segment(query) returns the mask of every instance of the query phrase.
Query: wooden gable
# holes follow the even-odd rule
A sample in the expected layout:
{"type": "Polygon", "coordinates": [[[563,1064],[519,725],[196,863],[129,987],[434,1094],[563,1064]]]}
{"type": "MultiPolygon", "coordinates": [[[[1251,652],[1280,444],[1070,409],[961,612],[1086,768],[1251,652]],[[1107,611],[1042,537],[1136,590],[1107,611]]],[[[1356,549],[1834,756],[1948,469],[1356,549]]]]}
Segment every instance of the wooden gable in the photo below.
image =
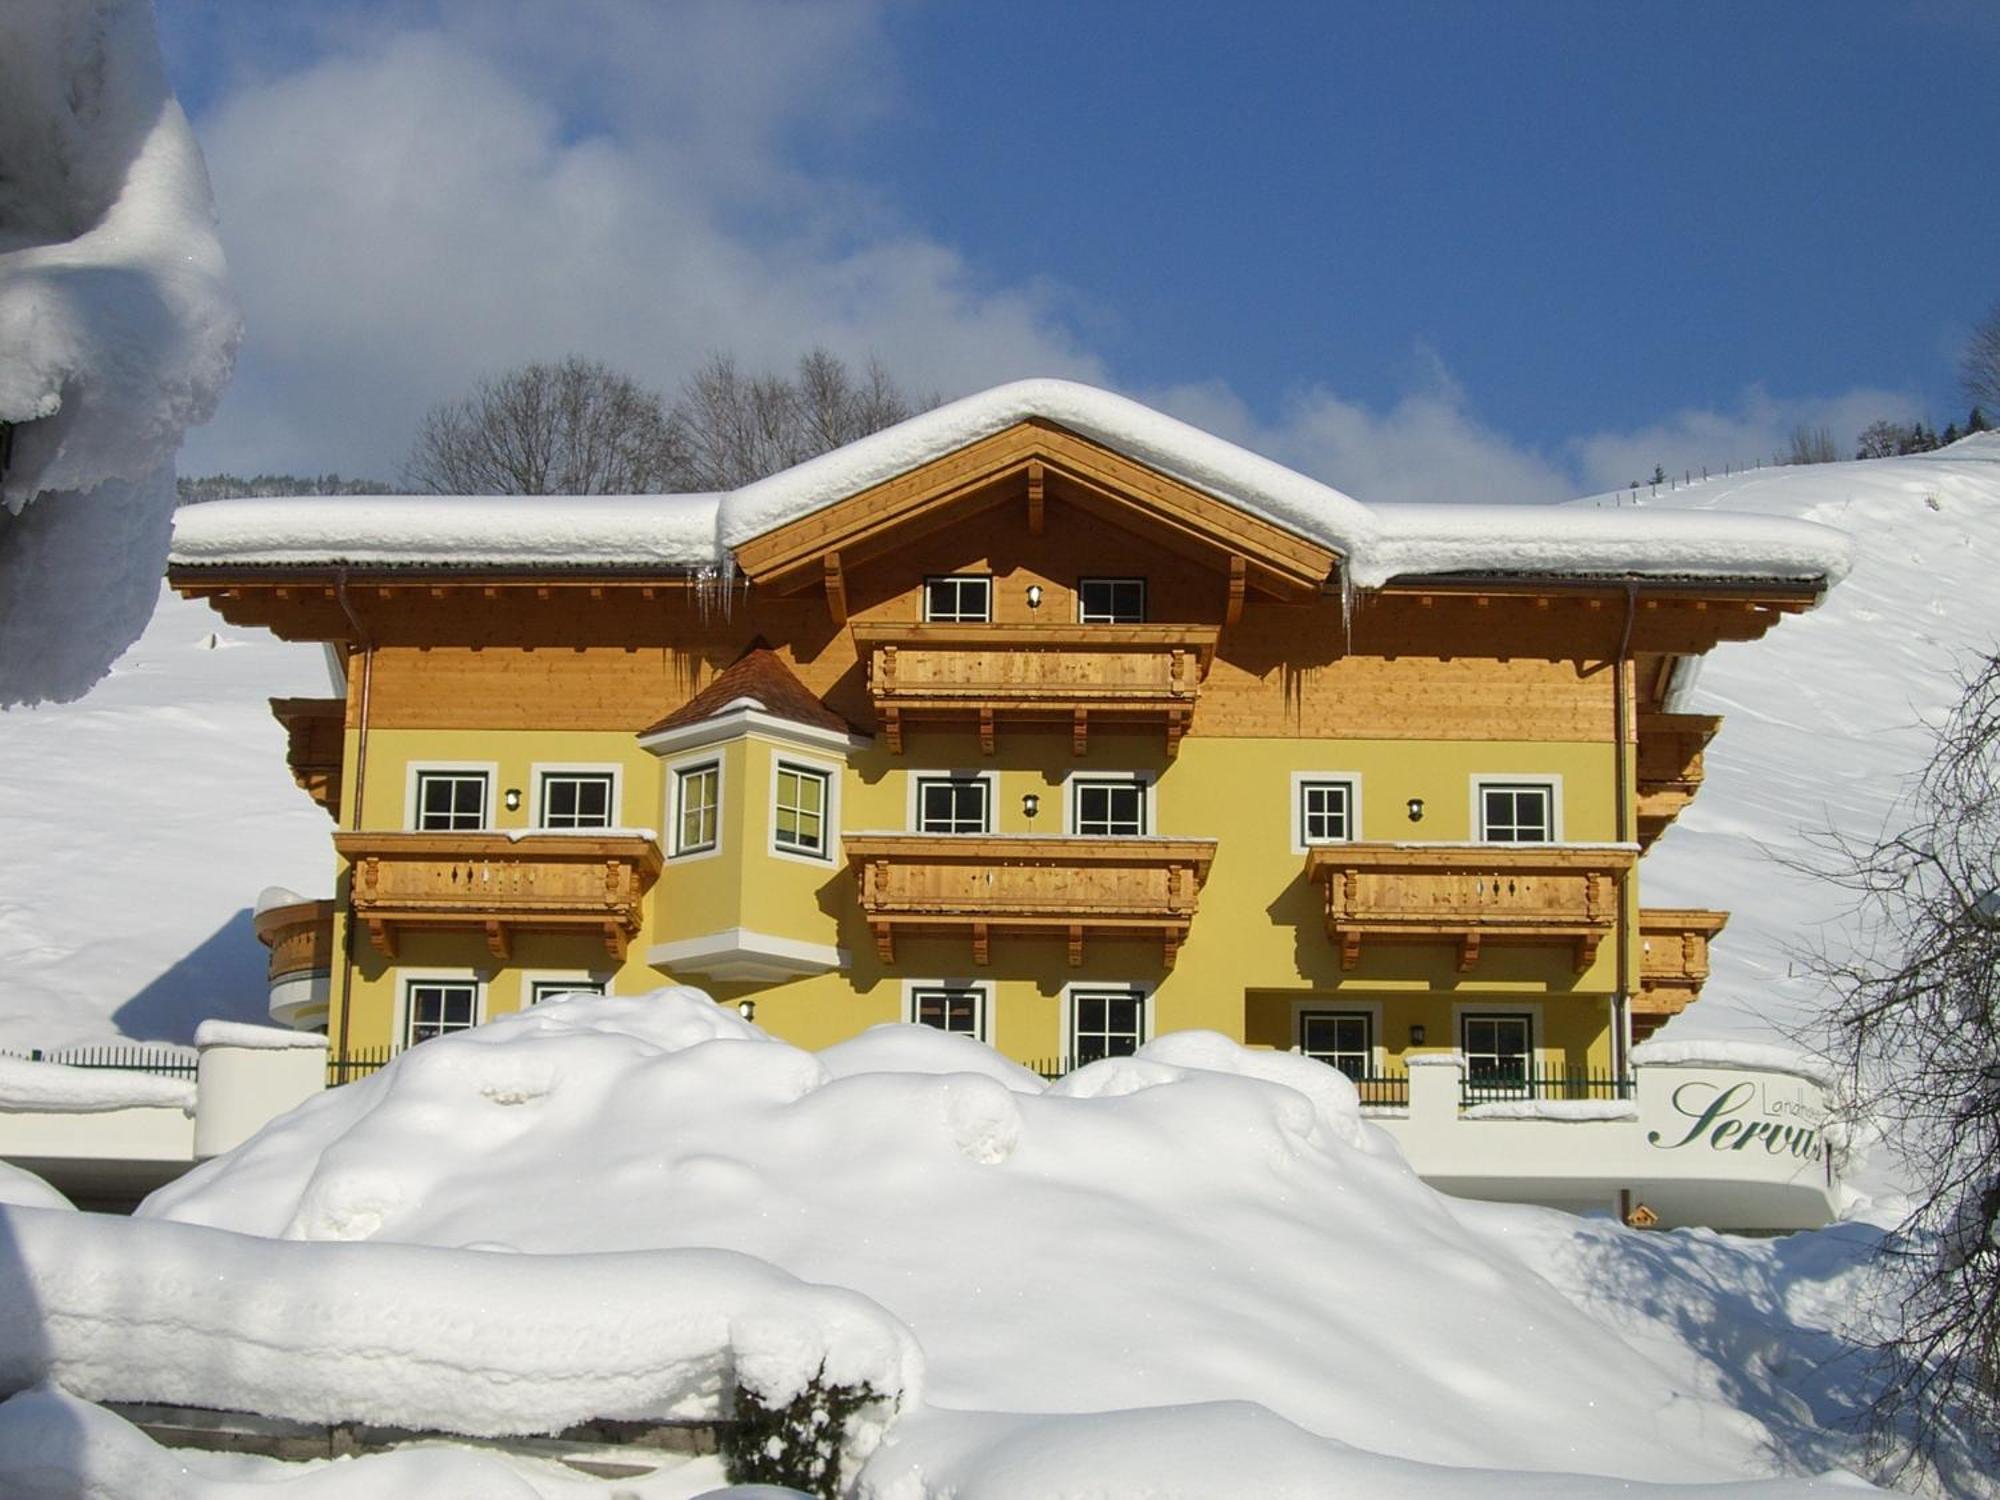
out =
{"type": "Polygon", "coordinates": [[[1246,587],[1286,600],[1308,598],[1322,590],[1339,556],[1333,550],[1053,424],[1031,418],[755,537],[735,549],[736,566],[756,584],[784,594],[823,585],[837,621],[846,615],[846,573],[925,534],[999,505],[1018,505],[1026,532],[1040,537],[1051,524],[1050,501],[1077,508],[1210,564],[1231,576],[1234,609],[1246,587]]]}

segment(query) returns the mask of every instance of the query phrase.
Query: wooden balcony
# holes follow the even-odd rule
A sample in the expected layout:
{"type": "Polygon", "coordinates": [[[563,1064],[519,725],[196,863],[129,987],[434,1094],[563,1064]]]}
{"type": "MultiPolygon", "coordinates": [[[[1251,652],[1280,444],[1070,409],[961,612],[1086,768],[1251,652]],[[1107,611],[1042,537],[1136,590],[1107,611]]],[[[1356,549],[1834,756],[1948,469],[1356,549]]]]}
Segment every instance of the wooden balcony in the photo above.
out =
{"type": "Polygon", "coordinates": [[[266,975],[273,986],[293,976],[330,972],[332,957],[332,931],[335,902],[320,899],[267,908],[254,914],[253,929],[257,938],[271,950],[266,975]]]}
{"type": "Polygon", "coordinates": [[[992,753],[998,726],[1069,730],[1075,753],[1083,754],[1092,727],[1160,727],[1171,756],[1186,728],[1214,654],[1219,627],[1154,624],[891,624],[858,622],[850,628],[866,668],[870,695],[890,751],[901,753],[905,723],[952,721],[978,725],[983,750],[992,753]]]}
{"type": "Polygon", "coordinates": [[[1342,969],[1355,968],[1364,939],[1455,944],[1461,972],[1473,969],[1485,944],[1558,945],[1570,948],[1576,972],[1590,967],[1603,940],[1615,934],[1619,917],[1618,885],[1638,857],[1630,847],[1563,845],[1412,845],[1356,843],[1318,846],[1307,852],[1306,874],[1326,887],[1326,932],[1340,947],[1342,969]]]}
{"type": "Polygon", "coordinates": [[[1639,922],[1641,942],[1640,991],[1631,1001],[1634,1038],[1640,1041],[1696,1000],[1709,973],[1709,944],[1728,922],[1727,912],[1689,909],[1641,909],[1639,922]]]}
{"type": "Polygon", "coordinates": [[[844,837],[846,854],[860,881],[860,904],[883,963],[893,963],[896,933],[960,934],[970,939],[977,964],[988,964],[993,934],[1056,936],[1067,940],[1070,965],[1080,965],[1086,940],[1139,938],[1162,943],[1165,966],[1171,967],[1190,926],[1215,849],[1215,841],[1197,839],[867,834],[844,837]]]}
{"type": "Polygon", "coordinates": [[[661,870],[662,854],[653,838],[635,834],[537,834],[514,837],[496,833],[358,832],[335,834],[335,847],[351,866],[351,909],[379,952],[395,957],[398,931],[408,928],[467,930],[482,933],[495,958],[509,958],[514,934],[522,930],[585,933],[600,936],[610,956],[620,961],[642,922],[642,900],[661,870]]]}
{"type": "Polygon", "coordinates": [[[1703,779],[1703,749],[1721,726],[1721,717],[1709,715],[1641,713],[1638,717],[1637,770],[1637,812],[1638,840],[1643,851],[1661,836],[1696,795],[1703,779]]]}
{"type": "Polygon", "coordinates": [[[287,761],[296,784],[331,816],[338,819],[344,737],[344,699],[273,698],[269,700],[273,717],[285,727],[288,736],[287,761]]]}

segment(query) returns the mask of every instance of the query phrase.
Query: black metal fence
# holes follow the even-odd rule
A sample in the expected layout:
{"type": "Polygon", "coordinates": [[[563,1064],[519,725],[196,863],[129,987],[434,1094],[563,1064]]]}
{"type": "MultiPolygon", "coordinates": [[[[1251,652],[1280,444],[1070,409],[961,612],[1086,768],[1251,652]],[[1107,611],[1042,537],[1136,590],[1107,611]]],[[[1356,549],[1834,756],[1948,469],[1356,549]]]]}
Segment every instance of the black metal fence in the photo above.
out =
{"type": "Polygon", "coordinates": [[[0,1057],[39,1062],[48,1062],[81,1069],[126,1071],[160,1076],[193,1079],[197,1074],[197,1058],[191,1050],[166,1046],[138,1044],[92,1044],[48,1049],[0,1049],[0,1057]]]}
{"type": "Polygon", "coordinates": [[[328,1055],[326,1086],[336,1087],[370,1075],[385,1066],[394,1057],[396,1048],[386,1047],[362,1049],[339,1055],[328,1055]]]}
{"type": "Polygon", "coordinates": [[[1633,1098],[1633,1080],[1612,1073],[1560,1068],[1543,1069],[1525,1068],[1469,1073],[1461,1082],[1461,1106],[1503,1102],[1534,1101],[1624,1101],[1633,1098]]]}

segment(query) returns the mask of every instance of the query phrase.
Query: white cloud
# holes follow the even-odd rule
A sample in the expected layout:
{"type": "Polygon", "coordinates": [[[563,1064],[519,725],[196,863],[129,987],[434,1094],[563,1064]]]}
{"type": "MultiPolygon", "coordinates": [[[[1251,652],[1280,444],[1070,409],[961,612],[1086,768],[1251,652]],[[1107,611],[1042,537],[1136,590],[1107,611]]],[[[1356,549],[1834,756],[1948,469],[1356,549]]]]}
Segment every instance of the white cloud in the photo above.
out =
{"type": "Polygon", "coordinates": [[[422,411],[481,377],[530,358],[585,352],[669,390],[713,349],[754,364],[786,363],[817,342],[856,359],[876,353],[912,387],[957,392],[1032,372],[1107,378],[1054,314],[1055,294],[1035,286],[989,286],[958,251],[912,232],[862,187],[798,174],[783,142],[800,128],[846,129],[870,114],[868,55],[881,50],[875,6],[594,7],[536,53],[506,8],[469,7],[451,30],[378,31],[297,71],[242,86],[201,127],[248,332],[235,386],[214,426],[190,437],[182,471],[333,468],[392,480],[422,411]]]}

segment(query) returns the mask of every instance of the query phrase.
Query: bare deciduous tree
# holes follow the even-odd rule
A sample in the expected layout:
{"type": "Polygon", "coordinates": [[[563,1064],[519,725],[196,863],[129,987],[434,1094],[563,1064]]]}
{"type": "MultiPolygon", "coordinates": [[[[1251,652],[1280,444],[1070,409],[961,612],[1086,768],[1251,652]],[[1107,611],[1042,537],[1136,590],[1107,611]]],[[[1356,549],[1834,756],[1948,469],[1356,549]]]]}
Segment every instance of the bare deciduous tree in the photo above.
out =
{"type": "Polygon", "coordinates": [[[857,378],[837,356],[817,347],[801,358],[793,380],[776,375],[745,376],[730,357],[716,353],[686,382],[673,410],[689,455],[688,489],[728,490],[823,453],[902,420],[936,400],[916,401],[904,394],[879,363],[872,360],[857,378]]]}
{"type": "Polygon", "coordinates": [[[439,494],[608,494],[656,492],[680,488],[687,466],[684,434],[658,394],[598,362],[572,356],[558,363],[531,363],[478,383],[470,397],[431,408],[404,468],[404,481],[416,489],[439,494]]]}
{"type": "Polygon", "coordinates": [[[1909,430],[1905,425],[1884,419],[1873,422],[1858,435],[1857,460],[1889,457],[1908,450],[1909,430]]]}
{"type": "Polygon", "coordinates": [[[478,384],[471,397],[431,409],[403,471],[407,484],[432,493],[575,494],[729,490],[852,441],[936,403],[912,401],[874,360],[857,376],[837,356],[816,348],[800,360],[795,377],[744,374],[729,356],[712,355],[669,406],[661,395],[596,362],[573,356],[558,364],[532,363],[478,384]]]}
{"type": "Polygon", "coordinates": [[[1960,375],[1964,389],[1975,407],[2000,408],[2000,303],[1996,303],[1976,326],[1961,360],[1960,375]]]}
{"type": "Polygon", "coordinates": [[[1909,1443],[1921,1460],[1937,1461],[1968,1445],[2000,1461],[2000,653],[1984,658],[1969,678],[1910,797],[1908,828],[1871,844],[1830,836],[1831,877],[1857,895],[1852,955],[1817,961],[1837,997],[1824,1031],[1827,1049],[1846,1069],[1859,1102],[1881,1122],[1913,1185],[1913,1209],[1884,1247],[1891,1313],[1879,1347],[1886,1369],[1870,1416],[1886,1451],[1909,1443]]]}
{"type": "Polygon", "coordinates": [[[1815,428],[1802,424],[1792,430],[1788,452],[1778,460],[1786,464],[1814,464],[1836,462],[1839,456],[1831,431],[1825,426],[1815,428]]]}

